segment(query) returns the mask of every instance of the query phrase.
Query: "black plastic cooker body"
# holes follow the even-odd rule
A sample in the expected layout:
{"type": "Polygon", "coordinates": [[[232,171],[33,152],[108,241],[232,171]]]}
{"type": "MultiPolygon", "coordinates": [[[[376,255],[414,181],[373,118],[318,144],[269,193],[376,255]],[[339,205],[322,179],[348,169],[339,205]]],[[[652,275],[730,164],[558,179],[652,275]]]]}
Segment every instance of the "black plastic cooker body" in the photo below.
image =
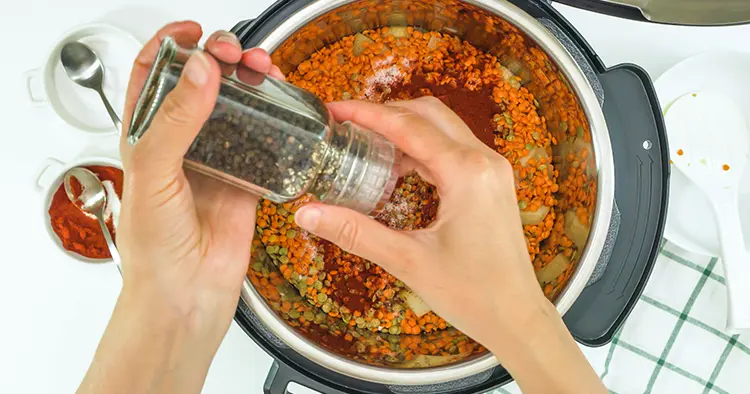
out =
{"type": "MultiPolygon", "coordinates": [[[[585,72],[600,102],[609,130],[615,165],[615,208],[605,251],[592,280],[563,318],[567,327],[578,342],[588,346],[601,346],[607,344],[622,325],[638,300],[647,282],[659,251],[667,210],[670,171],[667,140],[661,109],[650,77],[642,68],[631,64],[623,64],[608,68],[574,27],[546,0],[509,0],[538,20],[558,38],[585,72]]],[[[356,393],[361,394],[439,393],[454,394],[485,393],[513,380],[501,366],[461,380],[442,384],[418,386],[396,386],[373,383],[349,377],[324,368],[293,350],[266,329],[252,311],[241,300],[235,319],[253,340],[276,359],[263,387],[265,394],[285,394],[291,381],[326,394],[356,393]]],[[[238,37],[244,48],[254,47],[272,30],[289,16],[310,2],[306,0],[279,0],[256,19],[239,22],[232,30],[238,37]]],[[[618,9],[610,9],[607,13],[618,14],[618,9]]],[[[636,15],[623,14],[617,16],[632,18],[636,15]]]]}

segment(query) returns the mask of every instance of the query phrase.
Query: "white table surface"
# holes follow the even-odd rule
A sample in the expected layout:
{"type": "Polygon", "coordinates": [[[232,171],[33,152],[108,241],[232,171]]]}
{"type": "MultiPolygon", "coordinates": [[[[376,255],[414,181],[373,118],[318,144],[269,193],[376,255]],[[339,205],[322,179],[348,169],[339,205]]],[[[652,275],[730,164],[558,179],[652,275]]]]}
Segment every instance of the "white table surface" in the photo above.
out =
{"type": "MultiPolygon", "coordinates": [[[[194,19],[202,23],[206,32],[231,28],[237,21],[258,15],[272,0],[223,0],[208,2],[193,0],[129,0],[27,0],[6,2],[0,7],[0,26],[5,48],[0,65],[0,160],[2,172],[0,203],[0,311],[0,393],[69,393],[75,390],[89,364],[99,339],[106,325],[122,281],[114,266],[83,265],[65,256],[51,243],[43,226],[42,196],[32,184],[43,160],[51,156],[70,161],[85,151],[116,151],[112,139],[85,139],[56,117],[49,108],[34,107],[27,102],[24,71],[40,67],[46,59],[50,47],[62,33],[77,25],[95,21],[107,21],[129,30],[144,41],[161,25],[172,20],[194,19]]],[[[623,20],[559,6],[564,15],[572,21],[608,66],[628,61],[642,66],[655,78],[676,62],[693,54],[711,50],[734,50],[750,52],[750,26],[705,29],[654,25],[623,20]]],[[[234,322],[211,367],[204,393],[259,393],[272,360],[234,322]]],[[[604,349],[584,349],[597,370],[603,365],[604,349]]]]}

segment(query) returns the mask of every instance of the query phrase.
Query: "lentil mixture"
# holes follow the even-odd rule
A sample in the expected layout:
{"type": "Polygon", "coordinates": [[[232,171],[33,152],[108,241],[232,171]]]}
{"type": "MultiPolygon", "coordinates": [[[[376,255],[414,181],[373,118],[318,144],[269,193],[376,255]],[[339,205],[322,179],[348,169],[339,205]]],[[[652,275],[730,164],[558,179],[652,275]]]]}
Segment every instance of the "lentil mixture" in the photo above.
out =
{"type": "MultiPolygon", "coordinates": [[[[513,163],[518,202],[529,253],[544,293],[552,300],[573,273],[577,255],[585,245],[596,189],[592,179],[593,163],[586,144],[590,144],[589,128],[565,81],[557,78],[543,51],[532,53],[540,59],[527,59],[526,64],[541,64],[540,69],[523,69],[480,50],[454,36],[403,27],[388,27],[348,36],[316,52],[287,76],[288,81],[321,97],[326,102],[358,98],[381,103],[430,95],[437,97],[459,115],[479,139],[513,163]],[[539,89],[538,83],[544,83],[546,106],[566,109],[565,113],[544,111],[529,88],[539,89]],[[534,72],[534,83],[524,76],[534,72]],[[554,167],[553,158],[565,165],[554,167]]],[[[261,294],[289,323],[332,350],[370,364],[423,368],[426,355],[448,363],[486,350],[448,324],[404,284],[372,262],[346,252],[331,243],[301,231],[294,222],[294,213],[309,197],[281,205],[263,199],[258,206],[254,260],[248,276],[261,294]]],[[[439,204],[438,190],[414,173],[401,177],[390,200],[375,219],[394,229],[411,230],[427,227],[436,217],[439,204]]]]}

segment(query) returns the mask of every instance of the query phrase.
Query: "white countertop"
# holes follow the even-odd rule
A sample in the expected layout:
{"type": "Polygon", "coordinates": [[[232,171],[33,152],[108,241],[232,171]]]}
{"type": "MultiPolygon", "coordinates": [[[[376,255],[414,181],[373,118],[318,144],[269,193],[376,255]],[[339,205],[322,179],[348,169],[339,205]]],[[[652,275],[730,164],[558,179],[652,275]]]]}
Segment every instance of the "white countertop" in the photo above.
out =
{"type": "MultiPolygon", "coordinates": [[[[43,224],[42,196],[33,183],[42,163],[49,156],[69,161],[84,152],[116,152],[113,138],[86,139],[55,117],[50,108],[32,106],[27,99],[24,71],[41,67],[51,46],[62,33],[77,25],[95,21],[107,21],[129,30],[142,40],[149,38],[158,27],[171,20],[193,19],[203,24],[205,32],[230,28],[239,20],[254,17],[270,4],[272,0],[223,0],[211,2],[192,0],[160,0],[156,6],[145,0],[70,0],[62,2],[51,0],[25,0],[2,6],[0,25],[5,40],[3,60],[0,64],[0,134],[0,162],[3,172],[0,189],[0,248],[4,256],[0,261],[0,310],[3,314],[0,330],[0,393],[69,393],[75,390],[83,376],[107,322],[121,285],[121,279],[113,265],[96,266],[79,263],[63,255],[50,241],[43,224]]],[[[561,10],[587,39],[608,66],[629,62],[642,66],[655,78],[676,62],[693,54],[711,50],[733,50],[750,52],[750,27],[694,28],[655,25],[622,20],[560,6],[561,10]]],[[[259,393],[272,360],[234,323],[211,366],[204,393],[259,393]]],[[[597,370],[603,365],[603,349],[584,349],[597,370]]]]}

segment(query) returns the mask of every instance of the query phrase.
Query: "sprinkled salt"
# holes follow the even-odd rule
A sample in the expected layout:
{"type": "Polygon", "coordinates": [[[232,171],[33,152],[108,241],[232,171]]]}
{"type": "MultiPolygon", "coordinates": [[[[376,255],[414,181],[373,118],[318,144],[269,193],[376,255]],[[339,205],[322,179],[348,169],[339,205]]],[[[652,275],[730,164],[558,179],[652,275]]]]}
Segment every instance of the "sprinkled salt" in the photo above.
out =
{"type": "Polygon", "coordinates": [[[411,63],[408,59],[404,59],[398,64],[393,64],[393,57],[389,56],[388,58],[374,62],[373,65],[374,74],[365,80],[365,90],[363,95],[366,99],[378,101],[376,95],[396,84],[402,82],[411,63]]]}
{"type": "Polygon", "coordinates": [[[415,210],[410,205],[408,199],[404,199],[400,194],[394,194],[391,201],[388,202],[383,208],[381,212],[378,216],[378,218],[385,222],[386,225],[391,228],[403,230],[412,230],[412,228],[404,228],[412,226],[405,226],[405,219],[415,210]]]}

